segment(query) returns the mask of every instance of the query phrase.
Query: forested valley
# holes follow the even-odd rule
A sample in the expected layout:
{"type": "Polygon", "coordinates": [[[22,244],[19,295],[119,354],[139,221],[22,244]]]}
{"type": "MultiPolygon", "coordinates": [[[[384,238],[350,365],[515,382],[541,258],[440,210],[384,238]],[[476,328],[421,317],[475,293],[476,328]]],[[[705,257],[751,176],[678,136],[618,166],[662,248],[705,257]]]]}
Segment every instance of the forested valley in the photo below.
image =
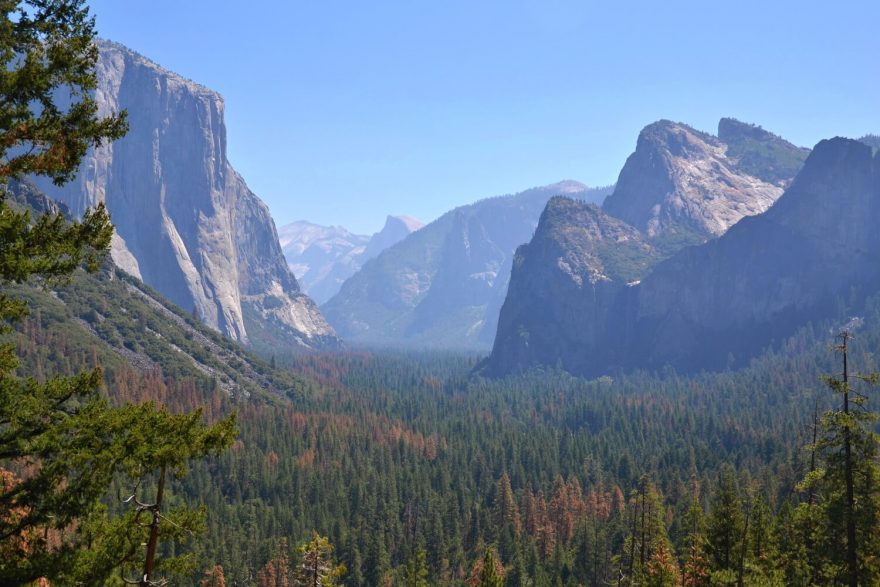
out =
{"type": "MultiPolygon", "coordinates": [[[[701,585],[706,584],[801,585],[834,583],[842,574],[838,489],[816,472],[832,465],[836,447],[821,448],[821,440],[831,434],[815,416],[840,408],[840,399],[819,376],[841,372],[833,331],[847,320],[806,328],[740,371],[684,376],[672,372],[616,374],[585,381],[551,369],[493,381],[476,376],[479,356],[437,352],[356,351],[270,357],[273,364],[296,383],[276,398],[228,396],[210,378],[165,376],[159,368],[145,374],[122,363],[106,368],[104,392],[116,405],[152,401],[177,413],[202,408],[211,423],[235,411],[241,434],[221,456],[199,462],[165,494],[169,504],[204,504],[207,530],[184,548],[166,544],[166,557],[190,550],[198,562],[191,582],[210,571],[205,584],[250,585],[289,585],[299,564],[298,546],[319,535],[328,538],[335,561],[346,569],[336,580],[345,585],[432,585],[478,584],[488,551],[504,585],[701,585]]],[[[39,313],[23,322],[15,339],[24,372],[67,375],[92,367],[97,353],[71,346],[39,313]]],[[[849,350],[851,368],[866,373],[876,368],[875,350],[880,342],[880,303],[871,302],[849,350]]],[[[868,467],[863,487],[873,509],[876,499],[875,473],[868,467]]],[[[862,518],[864,541],[877,540],[876,522],[862,518]]],[[[870,442],[863,457],[873,464],[870,442]]],[[[127,487],[117,487],[113,495],[126,495],[127,487]]]]}
{"type": "Polygon", "coordinates": [[[722,118],[718,137],[664,119],[645,128],[611,197],[622,215],[646,222],[643,233],[586,201],[550,197],[539,219],[524,216],[519,196],[544,196],[607,192],[569,181],[490,200],[478,215],[456,212],[434,233],[410,218],[375,282],[353,276],[339,291],[372,302],[344,304],[351,324],[370,331],[361,310],[404,332],[421,325],[452,343],[484,326],[489,298],[511,317],[497,332],[508,353],[492,367],[493,353],[377,346],[388,337],[347,344],[300,285],[284,255],[270,211],[228,162],[222,97],[123,46],[99,38],[86,0],[0,0],[0,352],[0,586],[177,585],[264,587],[322,586],[633,587],[880,585],[880,411],[880,275],[876,271],[880,155],[876,138],[823,140],[810,152],[756,126],[722,118]],[[486,238],[482,254],[471,236],[504,235],[514,217],[538,245],[510,251],[486,238]],[[530,249],[537,272],[506,281],[504,266],[519,272],[530,249]],[[446,255],[447,270],[428,292],[437,257],[446,255]],[[712,372],[690,368],[710,349],[712,372]],[[666,264],[641,280],[649,259],[666,264]],[[431,304],[402,308],[420,296],[431,304]]]}

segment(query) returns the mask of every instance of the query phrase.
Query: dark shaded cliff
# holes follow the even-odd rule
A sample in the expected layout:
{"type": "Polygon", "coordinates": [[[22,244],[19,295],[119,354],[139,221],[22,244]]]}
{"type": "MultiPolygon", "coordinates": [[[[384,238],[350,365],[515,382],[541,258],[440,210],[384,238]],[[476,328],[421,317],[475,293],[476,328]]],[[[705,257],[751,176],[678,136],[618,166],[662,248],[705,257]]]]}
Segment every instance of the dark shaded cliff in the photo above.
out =
{"type": "Polygon", "coordinates": [[[572,280],[564,267],[577,264],[587,252],[608,239],[587,239],[586,244],[547,253],[535,243],[560,241],[560,232],[587,222],[581,215],[560,227],[548,222],[541,225],[532,243],[518,254],[492,354],[487,363],[487,372],[497,374],[513,372],[535,365],[559,365],[573,373],[595,376],[621,369],[673,367],[683,370],[714,369],[741,363],[809,321],[828,318],[841,298],[855,308],[864,297],[880,290],[880,231],[875,230],[880,222],[880,158],[873,156],[871,148],[857,141],[838,138],[818,143],[798,176],[774,206],[765,213],[740,221],[723,235],[700,246],[687,248],[654,266],[638,283],[622,284],[622,280],[572,280]]]}
{"type": "Polygon", "coordinates": [[[620,291],[639,279],[659,257],[657,252],[636,229],[607,215],[595,205],[558,197],[548,202],[533,239],[517,250],[507,297],[501,310],[497,334],[489,364],[491,373],[514,372],[537,365],[558,365],[570,369],[599,348],[606,331],[612,327],[616,297],[620,291]]]}

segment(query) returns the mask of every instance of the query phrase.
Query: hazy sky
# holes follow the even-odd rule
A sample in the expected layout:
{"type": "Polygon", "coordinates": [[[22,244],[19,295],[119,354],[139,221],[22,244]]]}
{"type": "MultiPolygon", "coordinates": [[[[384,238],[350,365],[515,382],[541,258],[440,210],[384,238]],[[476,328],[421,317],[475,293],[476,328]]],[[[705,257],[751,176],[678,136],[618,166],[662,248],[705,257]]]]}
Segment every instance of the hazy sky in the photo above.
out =
{"type": "Polygon", "coordinates": [[[395,1],[90,0],[102,36],[127,45],[168,68],[220,92],[226,99],[229,158],[251,187],[270,207],[279,226],[297,219],[344,226],[364,234],[379,230],[386,214],[406,213],[428,222],[455,205],[569,178],[597,186],[614,182],[642,127],[655,120],[668,117],[714,133],[719,117],[730,116],[758,124],[806,147],[825,137],[880,132],[880,60],[877,41],[880,1],[657,1],[631,2],[479,0],[395,1]]]}

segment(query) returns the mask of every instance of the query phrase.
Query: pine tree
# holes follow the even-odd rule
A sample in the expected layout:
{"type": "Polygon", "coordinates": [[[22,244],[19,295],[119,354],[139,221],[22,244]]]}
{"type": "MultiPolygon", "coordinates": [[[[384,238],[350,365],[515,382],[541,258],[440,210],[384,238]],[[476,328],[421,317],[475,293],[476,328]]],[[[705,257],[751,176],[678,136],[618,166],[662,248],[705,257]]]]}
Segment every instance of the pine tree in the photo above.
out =
{"type": "Polygon", "coordinates": [[[513,559],[506,574],[504,583],[505,587],[527,587],[531,584],[526,567],[524,553],[518,548],[513,555],[513,559]]]}
{"type": "Polygon", "coordinates": [[[258,587],[290,587],[291,570],[289,561],[288,544],[286,539],[282,539],[277,548],[276,553],[263,567],[257,574],[257,581],[258,587]]]}
{"type": "Polygon", "coordinates": [[[816,520],[818,509],[814,504],[802,503],[795,510],[787,500],[782,505],[778,513],[773,535],[775,548],[778,558],[778,568],[783,574],[784,584],[794,587],[804,587],[819,583],[817,570],[821,565],[821,559],[807,545],[809,536],[814,536],[814,529],[818,527],[816,520]]]}
{"type": "Polygon", "coordinates": [[[98,58],[98,49],[94,44],[95,24],[83,0],[1,0],[0,5],[0,59],[3,63],[0,72],[0,127],[0,178],[19,178],[31,174],[47,176],[60,185],[72,179],[89,147],[121,137],[126,131],[125,113],[99,118],[97,104],[90,92],[98,86],[94,68],[98,58]],[[59,103],[61,94],[69,95],[69,104],[59,103]]]}
{"type": "Polygon", "coordinates": [[[621,567],[624,584],[632,586],[646,584],[653,580],[665,585],[671,578],[678,576],[678,567],[673,555],[667,532],[664,516],[665,511],[656,488],[646,475],[640,479],[638,490],[630,501],[629,508],[630,532],[622,548],[626,557],[621,567]]]}
{"type": "Polygon", "coordinates": [[[496,530],[500,531],[502,528],[511,527],[518,536],[521,529],[521,525],[519,511],[512,490],[510,480],[507,473],[503,473],[498,482],[496,488],[495,500],[493,512],[493,520],[496,530]]]}
{"type": "Polygon", "coordinates": [[[364,576],[367,583],[373,585],[380,585],[388,575],[391,568],[390,561],[390,557],[385,543],[384,531],[375,533],[372,540],[367,543],[367,555],[364,564],[364,576]]]}
{"type": "Polygon", "coordinates": [[[749,518],[747,543],[743,557],[744,561],[744,572],[749,584],[772,584],[780,582],[781,578],[777,572],[778,566],[778,554],[775,547],[774,538],[773,517],[764,495],[757,495],[752,498],[749,518]]]}
{"type": "Polygon", "coordinates": [[[688,532],[685,547],[684,565],[682,571],[682,587],[708,587],[709,583],[710,573],[706,552],[705,522],[703,510],[699,501],[699,488],[695,480],[694,485],[692,503],[685,516],[684,522],[688,532]]]}
{"type": "Polygon", "coordinates": [[[492,548],[488,548],[483,558],[476,563],[472,571],[468,584],[474,587],[503,587],[504,583],[504,570],[502,565],[495,554],[492,548]]]}
{"type": "Polygon", "coordinates": [[[498,546],[503,560],[511,558],[516,548],[516,542],[521,530],[521,524],[519,510],[515,500],[508,475],[504,473],[499,480],[496,487],[493,515],[493,524],[498,546]]]}
{"type": "Polygon", "coordinates": [[[299,549],[301,557],[299,565],[294,574],[294,586],[299,587],[331,587],[337,584],[337,580],[345,574],[345,567],[341,565],[336,565],[333,559],[333,547],[327,538],[314,533],[310,541],[301,545],[299,549]]]}
{"type": "MultiPolygon", "coordinates": [[[[162,539],[179,540],[199,526],[202,515],[195,511],[159,512],[165,469],[182,475],[187,460],[215,453],[231,443],[235,430],[232,418],[207,429],[200,424],[201,414],[174,416],[149,404],[112,409],[98,394],[103,375],[99,368],[73,377],[20,378],[15,375],[19,362],[12,344],[0,344],[0,467],[21,469],[17,477],[8,477],[0,489],[0,511],[15,513],[0,518],[0,585],[17,585],[39,580],[62,584],[98,583],[122,563],[136,564],[141,558],[140,544],[150,538],[147,559],[140,570],[153,569],[161,516],[163,520],[162,539]],[[161,470],[154,503],[139,503],[137,510],[113,519],[100,501],[113,479],[148,479],[161,470]],[[146,529],[142,524],[144,514],[153,519],[146,529]],[[26,540],[26,550],[14,546],[26,540]]],[[[37,218],[10,205],[9,194],[28,197],[32,189],[18,180],[27,175],[46,176],[59,185],[72,178],[88,148],[122,136],[126,129],[124,113],[99,119],[92,93],[97,83],[94,68],[98,58],[93,21],[83,0],[0,0],[0,97],[0,277],[0,331],[9,331],[11,322],[27,316],[27,304],[8,295],[7,285],[28,282],[48,283],[67,280],[81,266],[95,272],[106,255],[113,230],[103,205],[84,213],[79,222],[71,222],[58,212],[48,212],[37,218]]]]}
{"type": "Polygon", "coordinates": [[[404,572],[404,587],[429,587],[428,579],[427,556],[425,549],[421,547],[417,547],[410,558],[407,562],[404,572]]]}
{"type": "Polygon", "coordinates": [[[740,549],[742,545],[745,523],[734,470],[729,465],[725,465],[720,474],[719,484],[714,496],[707,527],[707,553],[709,557],[710,566],[713,573],[724,572],[736,575],[738,568],[740,549]]]}
{"type": "Polygon", "coordinates": [[[826,412],[820,420],[821,434],[814,445],[823,465],[809,474],[803,484],[809,490],[817,493],[817,505],[822,514],[822,528],[816,539],[824,544],[819,550],[824,563],[824,580],[839,582],[846,585],[873,585],[880,581],[880,466],[878,462],[878,436],[874,429],[879,415],[867,409],[867,397],[856,389],[854,381],[872,385],[880,382],[880,373],[852,374],[849,370],[849,343],[852,337],[847,331],[840,334],[840,343],[836,348],[842,355],[842,374],[824,378],[830,389],[841,397],[841,409],[826,412]]]}
{"type": "MultiPolygon", "coordinates": [[[[80,2],[3,2],[0,20],[0,57],[5,61],[0,71],[0,184],[0,286],[24,282],[33,276],[46,280],[64,278],[82,264],[96,270],[106,253],[112,232],[107,213],[102,207],[86,213],[80,223],[68,223],[61,214],[47,214],[33,221],[28,211],[14,211],[6,201],[10,180],[26,173],[44,174],[60,181],[72,175],[88,144],[117,137],[124,130],[96,119],[87,97],[74,117],[67,118],[53,102],[57,89],[68,86],[73,93],[84,96],[96,83],[92,69],[97,56],[90,49],[94,28],[80,2]]],[[[21,479],[9,476],[0,491],[0,511],[16,514],[0,517],[0,547],[6,551],[0,562],[0,583],[11,584],[59,574],[62,557],[47,557],[37,531],[59,530],[89,514],[106,485],[102,475],[67,475],[72,470],[61,461],[71,455],[58,453],[59,445],[51,440],[79,412],[97,408],[95,402],[78,411],[69,401],[91,398],[100,383],[101,373],[96,370],[71,379],[57,378],[44,383],[14,377],[18,362],[14,347],[9,343],[0,345],[0,465],[26,459],[42,463],[42,470],[35,476],[21,479]],[[9,548],[10,543],[23,540],[29,545],[25,551],[9,548]]],[[[20,319],[28,313],[27,305],[0,290],[0,332],[9,332],[8,322],[20,319]]]]}
{"type": "Polygon", "coordinates": [[[666,542],[661,541],[655,546],[647,563],[644,584],[649,587],[676,587],[681,584],[681,574],[677,563],[672,553],[670,545],[666,542]]]}
{"type": "MultiPolygon", "coordinates": [[[[204,527],[205,510],[182,508],[170,510],[163,506],[163,492],[167,473],[179,477],[185,475],[189,461],[209,455],[217,455],[230,445],[237,433],[234,414],[212,426],[204,426],[201,409],[189,414],[173,415],[165,407],[157,408],[151,401],[140,405],[126,405],[116,409],[106,407],[88,415],[99,434],[104,434],[114,442],[109,449],[120,457],[119,463],[95,462],[105,475],[112,472],[114,463],[125,478],[149,486],[150,475],[157,472],[156,488],[153,499],[146,503],[136,492],[125,501],[136,506],[126,516],[108,519],[104,516],[88,519],[79,530],[84,544],[90,547],[84,558],[94,557],[96,552],[102,554],[102,568],[107,572],[111,571],[114,560],[120,557],[118,535],[125,533],[124,554],[117,562],[125,570],[136,569],[143,583],[160,582],[153,571],[192,574],[192,562],[185,555],[178,557],[170,556],[157,563],[156,558],[160,541],[175,544],[183,543],[204,527]],[[143,543],[148,544],[143,559],[137,547],[143,543]],[[141,523],[143,513],[148,513],[149,524],[141,523]]],[[[77,463],[67,461],[66,466],[78,469],[77,463]]],[[[76,431],[75,436],[82,437],[82,429],[76,431]]]]}

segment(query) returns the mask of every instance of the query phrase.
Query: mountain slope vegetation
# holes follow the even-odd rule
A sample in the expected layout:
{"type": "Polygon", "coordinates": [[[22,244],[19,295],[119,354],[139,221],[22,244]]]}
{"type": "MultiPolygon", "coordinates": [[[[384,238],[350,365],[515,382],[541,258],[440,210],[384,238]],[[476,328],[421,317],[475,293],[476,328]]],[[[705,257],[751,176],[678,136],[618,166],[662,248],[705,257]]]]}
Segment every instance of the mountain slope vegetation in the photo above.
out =
{"type": "MultiPolygon", "coordinates": [[[[63,340],[62,347],[76,353],[78,358],[64,360],[60,363],[103,365],[112,369],[124,367],[143,372],[156,371],[175,379],[196,378],[224,393],[234,396],[256,395],[267,400],[302,387],[303,383],[290,375],[280,372],[171,303],[154,290],[107,261],[100,272],[93,274],[77,271],[69,282],[24,284],[6,287],[6,294],[26,300],[33,309],[32,315],[23,322],[17,338],[23,349],[27,348],[20,371],[45,376],[52,373],[61,357],[53,357],[44,346],[48,338],[63,340]]],[[[58,205],[27,184],[13,184],[7,192],[7,201],[19,209],[29,209],[35,214],[59,209],[58,205]]]]}

